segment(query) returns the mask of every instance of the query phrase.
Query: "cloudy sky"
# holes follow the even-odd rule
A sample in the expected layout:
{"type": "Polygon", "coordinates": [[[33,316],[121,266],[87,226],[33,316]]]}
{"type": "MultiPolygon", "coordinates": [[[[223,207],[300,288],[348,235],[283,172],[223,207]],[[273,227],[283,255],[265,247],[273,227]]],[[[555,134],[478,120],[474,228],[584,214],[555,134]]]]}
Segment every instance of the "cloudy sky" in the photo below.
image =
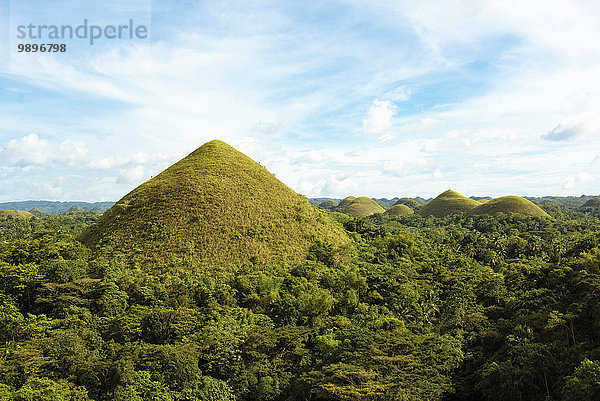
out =
{"type": "Polygon", "coordinates": [[[70,200],[115,200],[210,139],[222,139],[261,163],[294,190],[310,197],[360,195],[377,197],[434,196],[450,187],[466,195],[573,195],[600,194],[600,3],[588,1],[512,1],[508,0],[372,1],[346,0],[321,2],[269,1],[144,1],[136,0],[96,2],[0,0],[0,169],[0,201],[35,199],[70,200]],[[99,39],[93,46],[83,39],[53,41],[68,44],[66,53],[18,53],[18,44],[40,42],[16,37],[18,25],[81,25],[84,19],[103,27],[129,22],[147,26],[148,38],[99,39]]]}

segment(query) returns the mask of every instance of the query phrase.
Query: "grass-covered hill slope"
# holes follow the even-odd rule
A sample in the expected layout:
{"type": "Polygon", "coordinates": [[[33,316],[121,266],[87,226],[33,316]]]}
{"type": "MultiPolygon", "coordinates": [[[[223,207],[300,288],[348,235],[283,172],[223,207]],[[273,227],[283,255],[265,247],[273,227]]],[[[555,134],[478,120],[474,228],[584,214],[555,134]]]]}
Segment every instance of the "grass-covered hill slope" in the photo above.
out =
{"type": "Polygon", "coordinates": [[[26,219],[35,218],[35,215],[31,213],[26,211],[12,210],[1,210],[0,213],[0,220],[6,220],[10,218],[15,219],[26,219]]]}
{"type": "Polygon", "coordinates": [[[343,230],[332,221],[326,213],[318,210],[302,197],[286,186],[262,166],[225,143],[215,140],[205,144],[183,159],[130,192],[102,216],[95,225],[82,234],[81,241],[92,248],[106,245],[132,256],[161,261],[183,259],[202,265],[232,267],[248,262],[285,264],[298,262],[306,256],[310,247],[318,240],[338,245],[349,243],[349,239],[343,230]]]}
{"type": "Polygon", "coordinates": [[[447,190],[423,206],[423,207],[417,212],[423,216],[428,216],[443,217],[451,214],[455,214],[467,212],[481,204],[479,202],[464,196],[452,190],[447,190]]]}
{"type": "Polygon", "coordinates": [[[547,213],[538,206],[526,199],[518,196],[504,196],[490,200],[478,206],[470,211],[469,214],[476,215],[488,214],[493,215],[498,213],[513,214],[518,214],[535,217],[550,217],[547,213]]]}
{"type": "Polygon", "coordinates": [[[403,205],[407,206],[413,210],[418,210],[420,209],[422,205],[414,199],[406,197],[403,197],[396,201],[394,205],[403,205]]]}
{"type": "Polygon", "coordinates": [[[326,200],[318,204],[318,207],[328,210],[333,210],[338,206],[338,202],[337,202],[333,200],[326,200]]]}
{"type": "Polygon", "coordinates": [[[398,217],[414,213],[413,209],[403,204],[396,204],[390,208],[385,211],[385,214],[391,217],[398,217]]]}
{"type": "Polygon", "coordinates": [[[596,197],[598,198],[594,198],[590,199],[581,206],[583,207],[587,207],[600,208],[600,197],[596,197]]]}
{"type": "Polygon", "coordinates": [[[357,198],[350,196],[341,201],[337,206],[336,211],[348,214],[355,217],[361,218],[377,213],[381,213],[386,212],[384,208],[372,199],[367,197],[362,196],[357,198]]]}

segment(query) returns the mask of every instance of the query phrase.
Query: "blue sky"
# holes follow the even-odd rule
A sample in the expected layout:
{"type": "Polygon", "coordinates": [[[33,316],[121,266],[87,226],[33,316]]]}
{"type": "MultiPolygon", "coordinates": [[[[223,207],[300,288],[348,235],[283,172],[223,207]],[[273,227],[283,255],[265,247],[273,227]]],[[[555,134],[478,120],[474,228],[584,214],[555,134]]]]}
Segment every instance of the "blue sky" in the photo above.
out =
{"type": "Polygon", "coordinates": [[[365,1],[351,0],[312,2],[272,1],[108,1],[104,2],[0,0],[0,197],[0,201],[35,199],[76,200],[115,200],[210,139],[222,139],[264,165],[291,188],[307,196],[434,196],[450,187],[466,195],[575,195],[600,193],[600,14],[600,3],[584,1],[365,1]],[[18,25],[80,25],[84,20],[102,27],[134,21],[150,31],[147,39],[119,40],[98,39],[93,46],[81,39],[58,41],[69,46],[65,54],[17,53],[17,44],[36,42],[17,38],[18,25]]]}

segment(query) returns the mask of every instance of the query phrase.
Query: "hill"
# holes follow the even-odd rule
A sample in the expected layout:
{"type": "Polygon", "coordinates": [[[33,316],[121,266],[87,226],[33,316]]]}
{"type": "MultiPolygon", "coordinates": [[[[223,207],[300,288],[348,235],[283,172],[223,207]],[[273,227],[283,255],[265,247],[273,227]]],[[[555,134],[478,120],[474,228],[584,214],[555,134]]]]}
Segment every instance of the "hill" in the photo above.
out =
{"type": "Polygon", "coordinates": [[[335,210],[339,212],[348,214],[355,217],[361,218],[377,213],[381,213],[386,212],[384,208],[372,199],[364,196],[356,198],[351,195],[340,202],[335,210]]]}
{"type": "Polygon", "coordinates": [[[598,198],[593,198],[584,203],[582,207],[587,207],[600,208],[600,197],[596,197],[598,198]]]}
{"type": "Polygon", "coordinates": [[[414,199],[406,197],[404,197],[399,199],[394,203],[394,207],[396,205],[403,205],[407,206],[413,210],[419,210],[422,206],[421,204],[414,199]]]}
{"type": "Polygon", "coordinates": [[[423,207],[417,212],[423,216],[428,216],[443,217],[452,214],[457,214],[467,212],[481,204],[480,203],[472,199],[466,197],[452,190],[447,190],[423,206],[423,207]]]}
{"type": "Polygon", "coordinates": [[[0,213],[0,220],[15,219],[25,219],[36,218],[34,214],[31,213],[26,211],[10,210],[1,210],[0,213]]]}
{"type": "Polygon", "coordinates": [[[397,204],[385,211],[385,214],[391,217],[400,217],[406,215],[412,214],[415,212],[411,208],[403,204],[397,204]]]}
{"type": "Polygon", "coordinates": [[[535,217],[549,217],[549,215],[538,206],[524,198],[516,196],[504,196],[490,200],[478,206],[470,211],[469,214],[476,215],[488,214],[493,215],[498,213],[515,214],[520,214],[535,217]]]}
{"type": "Polygon", "coordinates": [[[338,202],[328,199],[318,204],[318,207],[328,210],[333,210],[338,206],[338,202]]]}
{"type": "Polygon", "coordinates": [[[186,259],[200,265],[232,267],[251,262],[283,265],[300,261],[306,256],[310,247],[318,240],[338,245],[350,242],[344,231],[325,214],[309,204],[305,199],[286,186],[262,166],[225,143],[215,140],[205,144],[155,177],[140,185],[120,200],[80,237],[82,242],[92,248],[107,245],[126,254],[151,261],[186,259]]]}

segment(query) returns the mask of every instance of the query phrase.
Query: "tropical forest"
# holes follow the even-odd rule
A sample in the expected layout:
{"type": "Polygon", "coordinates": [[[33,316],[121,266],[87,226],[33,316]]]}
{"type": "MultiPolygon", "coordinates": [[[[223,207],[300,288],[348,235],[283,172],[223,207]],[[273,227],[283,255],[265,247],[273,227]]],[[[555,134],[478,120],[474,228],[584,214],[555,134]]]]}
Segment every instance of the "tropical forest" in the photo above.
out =
{"type": "Polygon", "coordinates": [[[79,205],[14,204],[0,212],[0,401],[147,401],[323,401],[327,400],[550,401],[600,400],[600,198],[594,196],[526,198],[510,194],[496,198],[464,196],[446,187],[433,199],[405,197],[408,188],[389,188],[398,198],[374,199],[365,194],[350,194],[344,199],[308,199],[289,188],[263,166],[222,141],[210,141],[114,203],[79,205]]]}

